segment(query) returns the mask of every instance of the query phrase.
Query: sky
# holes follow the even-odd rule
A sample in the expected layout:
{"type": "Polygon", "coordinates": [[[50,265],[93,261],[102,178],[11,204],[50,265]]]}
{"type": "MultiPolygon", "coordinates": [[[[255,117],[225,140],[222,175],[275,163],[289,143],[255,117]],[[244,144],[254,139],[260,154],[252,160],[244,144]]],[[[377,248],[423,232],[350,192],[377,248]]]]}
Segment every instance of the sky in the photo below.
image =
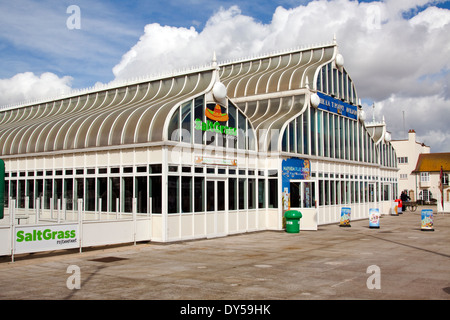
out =
{"type": "Polygon", "coordinates": [[[368,119],[380,121],[384,118],[394,140],[406,139],[408,130],[415,129],[416,140],[431,147],[431,152],[450,152],[450,1],[408,0],[360,1],[352,0],[242,0],[173,0],[157,1],[131,0],[127,1],[111,0],[41,0],[0,0],[0,106],[15,104],[34,99],[56,97],[76,89],[81,89],[209,64],[215,51],[219,62],[305,46],[330,43],[335,35],[347,70],[355,85],[368,119]]]}

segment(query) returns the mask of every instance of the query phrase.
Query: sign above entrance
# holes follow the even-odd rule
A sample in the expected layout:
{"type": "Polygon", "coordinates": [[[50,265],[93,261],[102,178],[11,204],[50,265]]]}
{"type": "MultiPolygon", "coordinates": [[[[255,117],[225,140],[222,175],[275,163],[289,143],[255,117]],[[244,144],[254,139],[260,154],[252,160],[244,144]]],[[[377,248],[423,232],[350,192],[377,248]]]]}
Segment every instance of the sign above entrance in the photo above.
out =
{"type": "Polygon", "coordinates": [[[320,92],[316,92],[320,99],[320,103],[318,109],[327,111],[347,117],[352,119],[357,120],[358,109],[357,106],[354,106],[337,99],[331,97],[324,94],[320,92]]]}
{"type": "Polygon", "coordinates": [[[294,158],[290,158],[292,159],[283,160],[282,165],[282,172],[283,178],[290,179],[295,179],[306,180],[310,178],[310,162],[309,160],[294,158]]]}

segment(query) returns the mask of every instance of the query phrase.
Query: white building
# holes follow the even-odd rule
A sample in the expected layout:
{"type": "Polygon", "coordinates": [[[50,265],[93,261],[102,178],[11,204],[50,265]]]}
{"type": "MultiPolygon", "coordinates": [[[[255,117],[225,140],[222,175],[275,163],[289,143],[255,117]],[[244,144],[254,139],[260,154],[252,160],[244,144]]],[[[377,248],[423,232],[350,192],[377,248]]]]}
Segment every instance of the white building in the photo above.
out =
{"type": "Polygon", "coordinates": [[[83,211],[97,217],[113,217],[116,212],[151,213],[151,240],[164,242],[218,236],[260,230],[282,230],[285,209],[294,208],[302,211],[301,229],[317,229],[318,225],[339,222],[342,207],[351,207],[352,219],[367,219],[370,208],[379,208],[381,213],[387,214],[397,193],[398,176],[395,150],[384,133],[375,137],[367,128],[355,85],[346,69],[336,42],[327,45],[317,46],[219,64],[214,61],[209,67],[143,81],[0,110],[0,155],[6,166],[6,200],[15,199],[19,210],[32,209],[36,198],[41,199],[44,211],[62,204],[67,211],[77,211],[78,200],[83,199],[83,211]]]}
{"type": "MultiPolygon", "coordinates": [[[[397,155],[397,161],[399,172],[399,180],[398,182],[399,192],[406,191],[412,201],[419,199],[417,196],[419,194],[416,185],[416,176],[412,173],[416,167],[420,154],[430,154],[430,147],[422,143],[416,141],[416,132],[413,130],[409,130],[408,135],[408,139],[402,140],[395,140],[391,141],[397,155]]],[[[398,199],[401,195],[397,195],[398,199]]]]}

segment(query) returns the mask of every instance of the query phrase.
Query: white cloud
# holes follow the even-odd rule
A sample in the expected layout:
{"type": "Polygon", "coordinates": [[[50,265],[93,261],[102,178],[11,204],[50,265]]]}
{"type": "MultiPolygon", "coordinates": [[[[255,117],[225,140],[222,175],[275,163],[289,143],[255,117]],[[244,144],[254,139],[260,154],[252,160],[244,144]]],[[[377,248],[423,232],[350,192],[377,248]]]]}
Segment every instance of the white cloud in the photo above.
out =
{"type": "MultiPolygon", "coordinates": [[[[378,120],[384,115],[388,130],[392,133],[394,139],[403,139],[407,138],[407,132],[413,128],[416,132],[416,140],[432,147],[431,152],[450,152],[450,131],[447,126],[450,120],[450,102],[447,98],[440,94],[417,97],[404,97],[393,94],[388,99],[375,103],[375,114],[378,120]]],[[[366,108],[366,111],[371,117],[372,113],[372,108],[366,108]]]]}
{"type": "MultiPolygon", "coordinates": [[[[398,128],[398,121],[402,122],[402,110],[406,111],[409,128],[416,130],[418,138],[430,139],[429,143],[432,147],[432,152],[450,151],[449,147],[430,137],[437,133],[442,137],[450,137],[449,121],[450,95],[448,88],[450,64],[450,45],[448,38],[450,31],[450,11],[431,6],[416,15],[418,7],[437,2],[426,0],[386,0],[382,2],[361,2],[346,0],[318,0],[290,9],[279,7],[274,11],[271,23],[264,24],[249,16],[243,15],[238,6],[220,9],[211,16],[202,30],[161,25],[156,23],[148,24],[138,42],[127,52],[113,69],[116,81],[210,63],[215,50],[219,61],[250,56],[299,46],[330,42],[336,33],[340,51],[345,56],[346,68],[356,85],[360,97],[376,101],[378,118],[384,115],[394,139],[402,137],[403,133],[398,128]],[[405,12],[414,14],[409,20],[404,17],[405,12]]],[[[70,87],[70,80],[56,77],[53,82],[56,89],[70,87]]],[[[25,87],[29,97],[34,89],[40,93],[45,89],[25,87]]]]}
{"type": "Polygon", "coordinates": [[[54,97],[71,91],[71,84],[72,78],[68,76],[60,78],[56,75],[48,72],[38,76],[31,72],[24,72],[16,75],[9,79],[0,79],[0,104],[2,106],[19,102],[24,101],[45,98],[54,97]]]}

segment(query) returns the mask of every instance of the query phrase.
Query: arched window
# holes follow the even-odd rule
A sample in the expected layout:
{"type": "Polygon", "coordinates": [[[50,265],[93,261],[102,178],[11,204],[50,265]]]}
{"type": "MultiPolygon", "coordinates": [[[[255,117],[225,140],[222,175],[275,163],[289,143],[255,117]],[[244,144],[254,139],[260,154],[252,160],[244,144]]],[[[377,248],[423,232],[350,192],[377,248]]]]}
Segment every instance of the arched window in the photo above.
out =
{"type": "Polygon", "coordinates": [[[229,100],[226,106],[216,103],[206,103],[203,95],[181,104],[175,110],[169,122],[167,135],[168,140],[186,143],[192,143],[219,147],[248,150],[256,150],[256,136],[253,128],[250,122],[242,112],[229,100]]]}

